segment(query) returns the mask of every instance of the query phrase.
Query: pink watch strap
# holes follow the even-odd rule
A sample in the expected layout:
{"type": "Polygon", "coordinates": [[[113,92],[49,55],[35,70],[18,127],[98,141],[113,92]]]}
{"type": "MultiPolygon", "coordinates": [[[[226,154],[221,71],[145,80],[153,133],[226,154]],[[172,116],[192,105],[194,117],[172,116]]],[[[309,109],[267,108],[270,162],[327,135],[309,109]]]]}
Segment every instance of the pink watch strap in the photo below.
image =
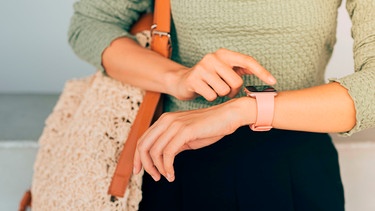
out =
{"type": "Polygon", "coordinates": [[[257,104],[257,118],[255,123],[250,125],[250,128],[254,131],[269,131],[272,127],[273,118],[274,114],[274,99],[277,94],[276,92],[258,92],[256,93],[251,93],[250,96],[256,98],[257,104]]]}

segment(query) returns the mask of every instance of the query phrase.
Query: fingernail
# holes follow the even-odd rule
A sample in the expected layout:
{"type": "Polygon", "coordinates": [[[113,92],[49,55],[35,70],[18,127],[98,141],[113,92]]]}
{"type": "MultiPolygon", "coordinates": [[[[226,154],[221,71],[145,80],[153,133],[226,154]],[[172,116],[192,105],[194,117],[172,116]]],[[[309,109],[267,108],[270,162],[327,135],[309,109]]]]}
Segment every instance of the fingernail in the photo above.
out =
{"type": "Polygon", "coordinates": [[[167,173],[167,179],[169,182],[173,182],[174,180],[174,176],[169,173],[167,173]]]}
{"type": "Polygon", "coordinates": [[[151,177],[155,180],[153,181],[159,181],[161,179],[157,176],[153,176],[151,177]]]}
{"type": "Polygon", "coordinates": [[[276,83],[276,79],[272,76],[269,76],[268,79],[271,84],[275,84],[276,83]]]}

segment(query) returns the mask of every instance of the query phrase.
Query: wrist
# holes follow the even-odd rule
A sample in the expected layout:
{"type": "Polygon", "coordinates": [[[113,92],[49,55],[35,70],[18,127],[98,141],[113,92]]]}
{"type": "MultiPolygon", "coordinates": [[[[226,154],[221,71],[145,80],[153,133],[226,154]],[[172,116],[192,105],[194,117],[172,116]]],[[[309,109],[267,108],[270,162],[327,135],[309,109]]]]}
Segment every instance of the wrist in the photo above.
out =
{"type": "Polygon", "coordinates": [[[177,63],[175,65],[165,72],[164,77],[163,75],[164,83],[164,87],[165,93],[173,96],[179,99],[180,99],[179,94],[179,85],[181,82],[181,80],[185,67],[177,63]]]}
{"type": "Polygon", "coordinates": [[[235,115],[234,115],[238,121],[238,127],[255,123],[256,119],[256,115],[257,111],[256,102],[254,98],[245,97],[241,97],[233,100],[233,106],[234,106],[233,110],[235,115]]]}
{"type": "Polygon", "coordinates": [[[168,72],[165,77],[165,84],[167,92],[165,92],[169,94],[180,100],[191,100],[197,97],[198,96],[196,92],[191,88],[191,83],[187,80],[187,76],[189,76],[189,71],[190,73],[191,69],[186,67],[179,64],[175,68],[168,72]]]}

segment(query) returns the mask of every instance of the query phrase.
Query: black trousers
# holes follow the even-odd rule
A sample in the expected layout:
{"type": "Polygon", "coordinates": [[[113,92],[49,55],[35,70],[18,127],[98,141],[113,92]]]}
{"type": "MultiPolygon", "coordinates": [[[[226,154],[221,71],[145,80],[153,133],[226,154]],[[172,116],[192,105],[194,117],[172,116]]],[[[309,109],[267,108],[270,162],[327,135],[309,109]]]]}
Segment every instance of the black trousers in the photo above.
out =
{"type": "Polygon", "coordinates": [[[253,132],[247,127],[242,127],[232,134],[225,137],[213,145],[197,150],[185,151],[178,155],[175,160],[176,181],[171,184],[164,179],[155,183],[147,173],[143,179],[143,198],[140,204],[140,211],[254,211],[344,211],[344,194],[339,169],[337,152],[328,134],[276,130],[274,129],[268,132],[253,132]]]}

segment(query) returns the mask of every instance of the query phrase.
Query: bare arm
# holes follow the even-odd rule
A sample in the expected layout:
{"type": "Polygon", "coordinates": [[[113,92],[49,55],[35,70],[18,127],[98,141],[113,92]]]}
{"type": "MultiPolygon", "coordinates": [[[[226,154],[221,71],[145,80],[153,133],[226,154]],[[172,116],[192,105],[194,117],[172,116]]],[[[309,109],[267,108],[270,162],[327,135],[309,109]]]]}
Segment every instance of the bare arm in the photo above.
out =
{"type": "MultiPolygon", "coordinates": [[[[316,132],[344,132],[349,130],[355,125],[355,111],[354,104],[346,89],[337,83],[331,83],[301,90],[289,91],[280,92],[276,98],[275,103],[275,112],[273,124],[275,128],[316,132]]],[[[118,80],[149,90],[171,94],[175,96],[178,95],[174,91],[179,84],[178,73],[179,71],[187,68],[162,56],[154,52],[139,46],[136,42],[129,38],[119,38],[112,43],[103,53],[103,64],[108,74],[118,80]]],[[[249,115],[239,115],[244,118],[239,120],[238,126],[252,123],[256,114],[256,107],[248,107],[244,104],[243,109],[240,113],[249,115]]],[[[256,100],[249,98],[250,102],[256,100]]]]}
{"type": "MultiPolygon", "coordinates": [[[[169,181],[174,181],[174,174],[173,163],[175,155],[184,150],[191,149],[198,149],[216,142],[223,136],[231,133],[239,127],[245,125],[254,123],[256,119],[256,104],[255,99],[248,97],[241,98],[232,100],[226,103],[206,109],[165,114],[146,132],[140,140],[138,148],[139,154],[137,153],[135,159],[135,173],[139,172],[142,166],[150,173],[155,180],[159,180],[162,173],[169,181]]],[[[354,104],[346,89],[336,82],[301,90],[280,92],[275,100],[275,113],[273,123],[273,127],[281,129],[309,131],[312,132],[345,132],[354,127],[356,121],[354,104]]]]}
{"type": "Polygon", "coordinates": [[[174,95],[172,87],[177,85],[172,83],[176,81],[175,74],[179,70],[185,67],[152,51],[142,47],[132,39],[126,37],[122,37],[113,41],[109,47],[105,49],[102,55],[102,63],[108,75],[118,80],[147,90],[171,94],[174,95]]]}
{"type": "Polygon", "coordinates": [[[172,61],[150,50],[143,48],[130,38],[123,37],[114,40],[108,48],[106,48],[102,55],[102,63],[108,75],[120,81],[148,90],[160,92],[169,94],[181,100],[190,100],[200,95],[209,101],[215,100],[218,96],[227,96],[234,97],[240,90],[243,82],[240,76],[246,74],[254,74],[266,83],[271,84],[277,83],[275,78],[252,57],[225,49],[220,49],[215,52],[207,54],[204,58],[193,67],[189,68],[172,61]]]}
{"type": "MultiPolygon", "coordinates": [[[[347,90],[338,83],[336,82],[299,90],[279,92],[275,99],[275,107],[273,123],[272,124],[274,128],[289,130],[332,133],[345,132],[353,128],[356,122],[354,103],[347,90]]],[[[235,125],[240,126],[254,123],[256,119],[256,104],[255,99],[249,97],[245,97],[238,100],[233,100],[232,104],[237,104],[239,122],[235,125]]]]}
{"type": "Polygon", "coordinates": [[[354,103],[347,90],[338,83],[331,83],[306,89],[294,91],[281,92],[275,99],[275,114],[273,124],[275,128],[316,132],[346,132],[353,128],[356,122],[354,103]]]}

